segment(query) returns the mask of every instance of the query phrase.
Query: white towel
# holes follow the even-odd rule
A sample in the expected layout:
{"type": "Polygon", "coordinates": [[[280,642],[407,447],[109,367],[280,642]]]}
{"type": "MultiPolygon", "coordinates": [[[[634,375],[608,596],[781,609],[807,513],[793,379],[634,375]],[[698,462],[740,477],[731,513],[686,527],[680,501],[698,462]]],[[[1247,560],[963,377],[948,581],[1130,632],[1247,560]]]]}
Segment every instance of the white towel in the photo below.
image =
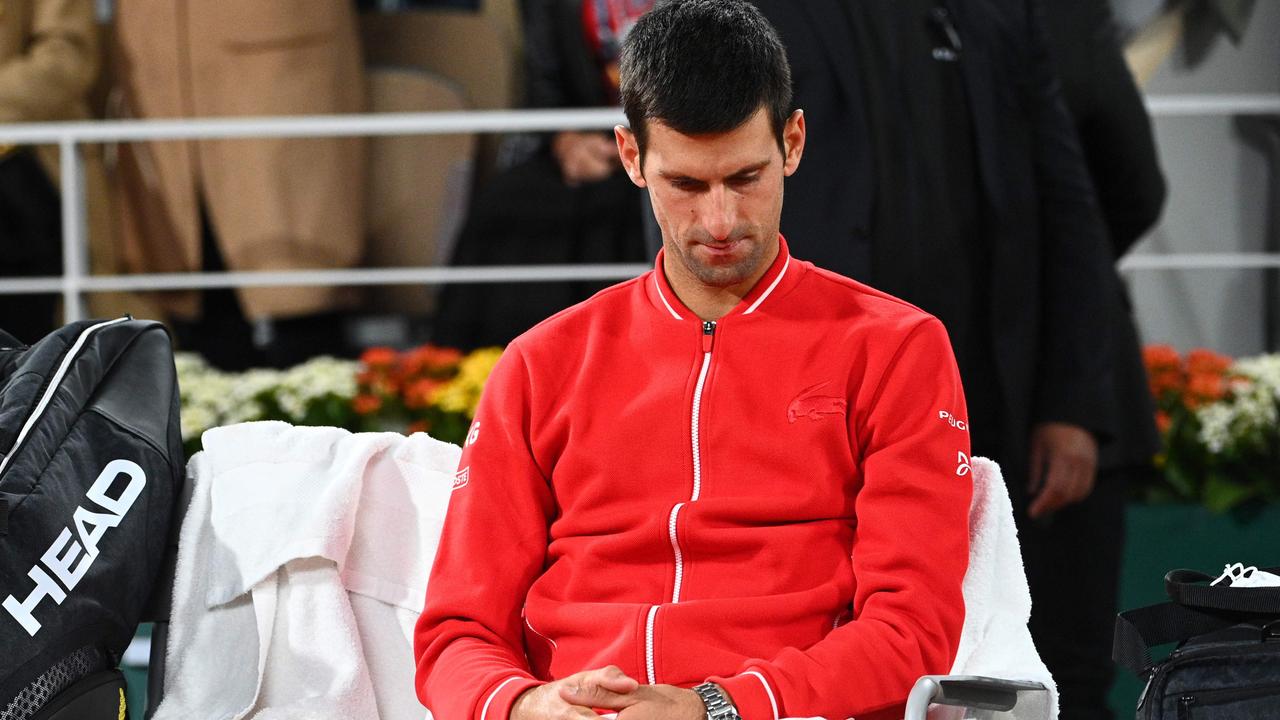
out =
{"type": "MultiPolygon", "coordinates": [[[[1043,683],[1048,689],[1048,717],[1057,718],[1057,687],[1034,646],[1027,624],[1031,609],[1031,601],[1008,493],[998,465],[987,458],[973,457],[972,462],[974,490],[970,513],[970,564],[963,583],[966,615],[952,675],[974,675],[1043,683]]],[[[1017,709],[1019,717],[1044,717],[1043,710],[1027,706],[1035,696],[1024,696],[1017,709]]]]}
{"type": "Polygon", "coordinates": [[[421,610],[460,449],[419,434],[407,438],[393,433],[350,433],[336,428],[295,428],[284,423],[252,423],[211,430],[203,436],[205,451],[192,460],[193,499],[182,527],[166,676],[165,699],[155,717],[277,720],[351,717],[392,720],[423,718],[424,711],[413,693],[412,625],[421,610]]]}

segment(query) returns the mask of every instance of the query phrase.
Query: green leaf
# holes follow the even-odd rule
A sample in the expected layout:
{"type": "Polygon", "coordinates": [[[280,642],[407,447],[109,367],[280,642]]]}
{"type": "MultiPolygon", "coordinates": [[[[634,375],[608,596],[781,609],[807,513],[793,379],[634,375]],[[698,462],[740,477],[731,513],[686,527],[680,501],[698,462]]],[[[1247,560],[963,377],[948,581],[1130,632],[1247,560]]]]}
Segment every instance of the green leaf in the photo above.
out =
{"type": "Polygon", "coordinates": [[[1171,457],[1165,468],[1164,475],[1168,482],[1170,490],[1177,496],[1186,500],[1195,501],[1198,495],[1197,488],[1198,483],[1194,474],[1187,471],[1181,462],[1177,462],[1171,457]]]}
{"type": "Polygon", "coordinates": [[[1248,501],[1259,494],[1257,488],[1235,482],[1223,475],[1214,473],[1209,475],[1206,481],[1203,494],[1204,504],[1210,511],[1221,514],[1248,501]]]}

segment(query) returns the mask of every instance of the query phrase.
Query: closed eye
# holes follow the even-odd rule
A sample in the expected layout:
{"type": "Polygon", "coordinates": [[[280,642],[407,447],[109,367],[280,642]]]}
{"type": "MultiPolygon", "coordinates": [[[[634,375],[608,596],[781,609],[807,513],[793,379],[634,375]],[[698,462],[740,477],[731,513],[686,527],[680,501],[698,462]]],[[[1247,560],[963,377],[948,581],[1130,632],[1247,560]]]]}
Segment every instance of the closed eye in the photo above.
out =
{"type": "Polygon", "coordinates": [[[678,177],[670,179],[672,186],[679,190],[687,192],[697,192],[707,189],[707,183],[692,178],[682,177],[678,177]]]}

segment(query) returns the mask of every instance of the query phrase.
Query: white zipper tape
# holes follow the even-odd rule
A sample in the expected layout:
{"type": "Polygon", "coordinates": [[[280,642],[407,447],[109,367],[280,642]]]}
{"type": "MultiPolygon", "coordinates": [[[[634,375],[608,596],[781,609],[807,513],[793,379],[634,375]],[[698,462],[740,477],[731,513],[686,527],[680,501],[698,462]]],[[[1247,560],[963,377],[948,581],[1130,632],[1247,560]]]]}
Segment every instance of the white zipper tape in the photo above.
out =
{"type": "Polygon", "coordinates": [[[122,317],[117,319],[103,322],[91,326],[82,331],[66,354],[37,405],[21,429],[9,453],[0,460],[0,479],[10,461],[20,448],[24,440],[40,418],[81,349],[91,334],[103,327],[127,321],[130,317],[122,317]]]}

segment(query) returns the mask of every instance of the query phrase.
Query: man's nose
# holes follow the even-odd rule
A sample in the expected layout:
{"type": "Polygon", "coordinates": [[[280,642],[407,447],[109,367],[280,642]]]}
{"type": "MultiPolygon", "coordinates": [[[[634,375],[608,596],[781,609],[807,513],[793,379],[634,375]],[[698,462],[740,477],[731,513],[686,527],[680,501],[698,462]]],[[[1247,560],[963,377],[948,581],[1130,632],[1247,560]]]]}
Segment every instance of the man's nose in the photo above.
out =
{"type": "Polygon", "coordinates": [[[720,241],[728,239],[736,223],[736,201],[732,194],[723,186],[711,187],[705,198],[702,220],[704,227],[714,240],[720,241]]]}

